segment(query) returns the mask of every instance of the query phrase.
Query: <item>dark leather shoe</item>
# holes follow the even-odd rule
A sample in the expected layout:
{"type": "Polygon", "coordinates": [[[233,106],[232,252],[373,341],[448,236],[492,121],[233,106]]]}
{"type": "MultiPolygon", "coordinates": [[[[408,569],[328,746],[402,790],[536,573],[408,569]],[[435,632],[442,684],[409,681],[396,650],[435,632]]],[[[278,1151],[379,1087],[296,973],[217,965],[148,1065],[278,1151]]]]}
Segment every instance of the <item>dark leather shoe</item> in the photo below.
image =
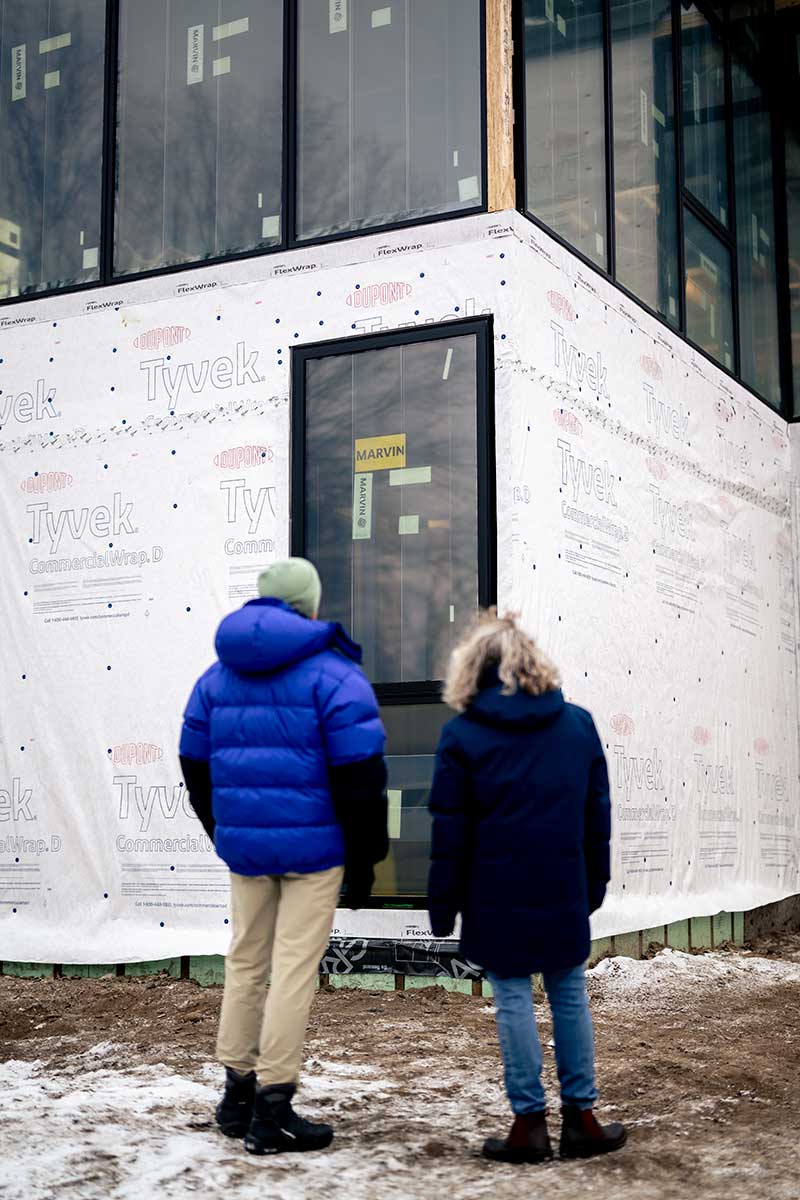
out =
{"type": "Polygon", "coordinates": [[[625,1144],[627,1137],[627,1131],[621,1123],[614,1122],[604,1126],[599,1123],[592,1110],[564,1107],[562,1111],[562,1128],[560,1142],[560,1158],[586,1158],[615,1151],[625,1144]]]}
{"type": "Polygon", "coordinates": [[[241,1075],[230,1068],[226,1068],[226,1081],[223,1097],[216,1109],[216,1120],[222,1132],[227,1136],[241,1138],[247,1133],[251,1122],[256,1089],[256,1074],[252,1071],[246,1075],[241,1075]]]}
{"type": "Polygon", "coordinates": [[[493,1138],[485,1141],[482,1152],[484,1157],[497,1161],[521,1164],[526,1163],[539,1163],[552,1159],[553,1153],[546,1122],[546,1112],[516,1115],[508,1138],[503,1139],[493,1138]]]}

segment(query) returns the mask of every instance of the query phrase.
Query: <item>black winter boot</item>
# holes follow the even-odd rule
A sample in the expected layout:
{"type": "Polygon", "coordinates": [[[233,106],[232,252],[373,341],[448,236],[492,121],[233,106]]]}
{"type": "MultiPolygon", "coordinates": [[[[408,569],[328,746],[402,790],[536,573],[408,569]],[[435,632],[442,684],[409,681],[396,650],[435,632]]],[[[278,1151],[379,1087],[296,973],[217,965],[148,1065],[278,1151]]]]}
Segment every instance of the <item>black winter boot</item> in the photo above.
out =
{"type": "Polygon", "coordinates": [[[216,1110],[216,1120],[223,1133],[231,1137],[244,1137],[248,1130],[251,1122],[256,1089],[256,1074],[252,1071],[244,1076],[230,1068],[226,1068],[226,1081],[224,1095],[216,1110]]]}
{"type": "Polygon", "coordinates": [[[627,1137],[626,1128],[620,1123],[614,1122],[604,1126],[599,1123],[591,1109],[582,1110],[574,1107],[562,1107],[562,1121],[563,1119],[560,1143],[560,1158],[587,1158],[617,1150],[625,1144],[627,1137]]]}
{"type": "Polygon", "coordinates": [[[540,1163],[554,1158],[546,1122],[546,1113],[542,1111],[537,1113],[516,1115],[508,1138],[502,1139],[492,1138],[484,1142],[483,1155],[491,1160],[513,1163],[540,1163]]]}
{"type": "Polygon", "coordinates": [[[298,1116],[292,1108],[291,1102],[296,1089],[292,1083],[257,1088],[251,1124],[244,1141],[245,1149],[254,1155],[265,1155],[283,1152],[301,1152],[321,1150],[330,1145],[334,1135],[333,1129],[327,1124],[313,1123],[298,1116]]]}

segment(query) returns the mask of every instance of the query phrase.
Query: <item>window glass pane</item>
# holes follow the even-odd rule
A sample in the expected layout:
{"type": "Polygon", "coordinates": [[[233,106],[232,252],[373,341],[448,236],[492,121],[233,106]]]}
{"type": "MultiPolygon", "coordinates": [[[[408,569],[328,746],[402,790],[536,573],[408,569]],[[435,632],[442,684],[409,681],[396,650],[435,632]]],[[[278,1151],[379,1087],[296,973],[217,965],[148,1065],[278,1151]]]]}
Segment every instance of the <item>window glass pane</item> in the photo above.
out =
{"type": "Polygon", "coordinates": [[[778,340],[774,210],[772,172],[772,144],[770,120],[762,92],[744,67],[734,63],[732,77],[734,126],[736,210],[739,287],[739,323],[742,379],[774,406],[780,407],[779,347],[778,340]]]}
{"type": "Polygon", "coordinates": [[[273,245],[281,240],[283,1],[263,0],[253,5],[241,0],[121,0],[118,166],[115,263],[117,273],[130,273],[273,245]]]}
{"type": "Polygon", "coordinates": [[[800,415],[800,139],[793,133],[788,133],[786,143],[787,215],[788,221],[789,259],[789,285],[794,402],[794,416],[800,415]]]}
{"type": "Polygon", "coordinates": [[[453,713],[442,704],[384,706],[381,712],[387,734],[387,752],[390,852],[386,860],[375,868],[374,896],[426,896],[430,853],[431,819],[427,808],[435,761],[435,753],[442,727],[453,713]]]}
{"type": "Polygon", "coordinates": [[[686,300],[687,333],[689,338],[729,370],[733,371],[733,331],[730,253],[710,230],[686,210],[685,214],[686,300]]]}
{"type": "Polygon", "coordinates": [[[527,182],[526,208],[601,267],[606,268],[606,213],[604,58],[602,0],[525,0],[525,79],[527,182]]]}
{"type": "Polygon", "coordinates": [[[724,100],[724,58],[722,44],[709,23],[693,3],[682,11],[681,23],[682,43],[684,153],[685,185],[706,208],[724,225],[728,224],[728,187],[726,153],[724,100]]]}
{"type": "Polygon", "coordinates": [[[620,0],[611,7],[612,24],[616,255],[617,279],[675,326],[679,323],[679,277],[676,228],[676,175],[671,13],[669,0],[620,0]]]}
{"type": "Polygon", "coordinates": [[[0,299],[95,280],[99,277],[103,98],[105,45],[105,0],[0,0],[0,299]]]}
{"type": "Polygon", "coordinates": [[[475,610],[478,602],[477,531],[476,336],[460,336],[308,361],[306,371],[306,554],[317,563],[323,580],[325,617],[342,621],[364,648],[364,668],[375,683],[442,679],[455,632],[475,610]]]}
{"type": "Polygon", "coordinates": [[[299,46],[297,236],[302,239],[477,207],[482,204],[480,17],[480,0],[299,0],[299,46]]]}

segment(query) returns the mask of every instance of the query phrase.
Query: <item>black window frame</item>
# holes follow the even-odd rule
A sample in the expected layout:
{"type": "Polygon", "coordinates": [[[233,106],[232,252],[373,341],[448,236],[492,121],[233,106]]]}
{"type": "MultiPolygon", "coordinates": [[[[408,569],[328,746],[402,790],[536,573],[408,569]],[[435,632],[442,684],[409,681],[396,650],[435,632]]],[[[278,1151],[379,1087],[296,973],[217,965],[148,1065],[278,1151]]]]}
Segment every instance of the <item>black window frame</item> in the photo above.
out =
{"type": "MultiPolygon", "coordinates": [[[[290,368],[290,554],[301,556],[305,553],[306,468],[306,363],[310,360],[411,345],[471,334],[476,336],[476,394],[477,486],[478,523],[477,533],[478,601],[481,608],[497,604],[497,507],[496,498],[494,318],[490,314],[421,326],[408,326],[385,332],[325,340],[292,348],[290,368]]],[[[428,680],[402,683],[383,683],[373,686],[380,706],[443,704],[441,681],[428,680]]],[[[372,896],[368,907],[378,909],[408,909],[425,908],[425,895],[372,896]]]]}
{"type": "Polygon", "coordinates": [[[117,150],[117,92],[120,57],[119,37],[121,0],[106,0],[106,52],[103,109],[100,279],[90,282],[39,290],[0,300],[0,308],[65,295],[119,286],[141,280],[192,271],[357,238],[382,235],[391,231],[461,219],[488,212],[488,194],[486,16],[487,0],[479,0],[480,110],[480,158],[481,202],[470,207],[322,236],[298,240],[296,236],[296,155],[298,7],[297,0],[283,0],[283,163],[281,239],[277,245],[160,267],[137,273],[115,274],[113,268],[114,252],[117,150]]]}
{"type": "Polygon", "coordinates": [[[608,264],[605,270],[547,225],[527,205],[527,152],[524,0],[515,0],[513,11],[513,37],[517,51],[514,62],[514,106],[518,116],[515,126],[516,200],[517,210],[593,271],[611,282],[617,290],[757,399],[770,412],[791,423],[800,417],[793,417],[793,385],[787,325],[789,306],[788,268],[785,262],[787,223],[785,194],[781,191],[784,112],[774,77],[779,67],[775,6],[770,2],[766,23],[763,57],[754,76],[764,93],[771,119],[773,142],[773,207],[776,236],[776,297],[779,341],[778,350],[781,403],[777,408],[740,376],[741,348],[732,94],[733,18],[727,4],[722,15],[706,0],[694,1],[722,41],[725,71],[725,141],[729,223],[727,228],[685,187],[684,166],[682,92],[683,79],[682,56],[681,0],[671,0],[675,137],[679,324],[678,329],[618,280],[616,271],[613,94],[613,45],[611,23],[612,0],[603,0],[605,99],[605,152],[608,264]],[[731,291],[734,363],[731,370],[688,337],[686,319],[684,209],[688,209],[721,243],[731,258],[731,291]]]}
{"type": "MultiPolygon", "coordinates": [[[[492,314],[433,324],[323,341],[291,348],[290,543],[292,555],[305,556],[306,466],[306,389],[305,364],[312,359],[342,356],[445,339],[449,336],[475,336],[477,401],[476,420],[477,456],[477,500],[478,512],[477,545],[478,602],[481,609],[497,603],[497,548],[493,318],[492,314]]],[[[380,703],[385,705],[437,703],[441,701],[441,680],[416,681],[376,684],[375,691],[380,703]]]]}

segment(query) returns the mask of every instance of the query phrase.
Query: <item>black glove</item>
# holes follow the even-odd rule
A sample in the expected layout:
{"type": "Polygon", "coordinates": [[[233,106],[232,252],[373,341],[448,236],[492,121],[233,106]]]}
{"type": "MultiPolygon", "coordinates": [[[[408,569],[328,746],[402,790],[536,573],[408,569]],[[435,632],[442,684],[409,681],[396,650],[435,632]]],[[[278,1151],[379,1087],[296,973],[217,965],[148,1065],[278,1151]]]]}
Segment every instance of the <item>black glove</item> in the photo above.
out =
{"type": "Polygon", "coordinates": [[[438,917],[435,919],[431,916],[431,930],[434,938],[438,940],[446,940],[451,938],[455,927],[455,918],[451,919],[446,917],[438,917]]]}
{"type": "Polygon", "coordinates": [[[370,898],[374,881],[374,870],[371,864],[363,861],[345,865],[343,905],[354,910],[366,907],[370,898]]]}

